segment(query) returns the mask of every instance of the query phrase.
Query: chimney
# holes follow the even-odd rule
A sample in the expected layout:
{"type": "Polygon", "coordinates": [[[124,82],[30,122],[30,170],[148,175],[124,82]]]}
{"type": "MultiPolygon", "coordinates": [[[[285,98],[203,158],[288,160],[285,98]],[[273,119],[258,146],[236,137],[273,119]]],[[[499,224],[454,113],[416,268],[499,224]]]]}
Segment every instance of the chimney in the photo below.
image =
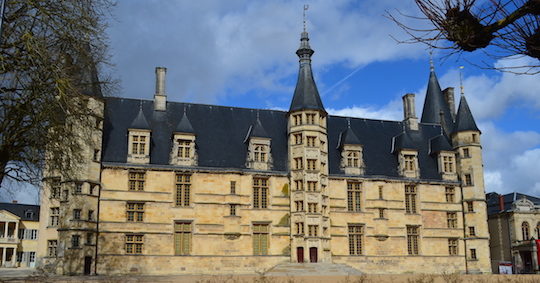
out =
{"type": "Polygon", "coordinates": [[[17,204],[19,202],[16,200],[12,200],[13,205],[14,204],[17,204]]]}
{"type": "Polygon", "coordinates": [[[415,95],[411,93],[408,93],[402,97],[403,101],[404,122],[408,130],[418,130],[418,118],[416,117],[415,108],[415,95]]]}
{"type": "Polygon", "coordinates": [[[159,111],[166,111],[166,103],[165,82],[165,78],[167,69],[164,67],[157,67],[155,68],[156,80],[156,91],[154,97],[154,110],[159,111]]]}
{"type": "Polygon", "coordinates": [[[500,211],[504,211],[505,209],[504,201],[504,197],[503,195],[499,195],[499,205],[500,211]]]}
{"type": "Polygon", "coordinates": [[[445,89],[444,88],[443,93],[444,97],[449,107],[451,114],[452,119],[455,120],[456,110],[455,106],[454,93],[454,89],[453,87],[449,87],[445,89]]]}

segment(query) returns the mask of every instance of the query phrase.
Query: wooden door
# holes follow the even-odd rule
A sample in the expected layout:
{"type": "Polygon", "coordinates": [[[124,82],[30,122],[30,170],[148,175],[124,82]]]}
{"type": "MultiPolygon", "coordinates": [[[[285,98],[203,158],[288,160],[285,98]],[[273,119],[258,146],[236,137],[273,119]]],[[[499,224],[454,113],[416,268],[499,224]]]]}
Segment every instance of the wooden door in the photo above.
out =
{"type": "Polygon", "coordinates": [[[86,275],[90,275],[91,273],[92,257],[90,256],[86,256],[84,259],[84,274],[86,275]]]}
{"type": "Polygon", "coordinates": [[[303,263],[304,261],[304,251],[303,247],[297,247],[297,262],[299,263],[303,263]]]}
{"type": "Polygon", "coordinates": [[[317,256],[317,249],[316,247],[312,247],[309,249],[310,255],[310,262],[316,263],[318,259],[317,256]]]}

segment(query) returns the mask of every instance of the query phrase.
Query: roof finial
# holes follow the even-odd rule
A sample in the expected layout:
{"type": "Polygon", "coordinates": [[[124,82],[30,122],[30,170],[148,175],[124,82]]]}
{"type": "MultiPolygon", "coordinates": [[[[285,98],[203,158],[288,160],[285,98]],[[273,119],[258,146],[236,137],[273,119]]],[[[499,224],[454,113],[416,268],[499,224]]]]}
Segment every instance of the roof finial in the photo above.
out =
{"type": "Polygon", "coordinates": [[[460,71],[460,84],[461,96],[464,96],[464,89],[462,75],[464,67],[465,66],[461,66],[459,67],[460,71]]]}
{"type": "Polygon", "coordinates": [[[433,56],[433,49],[431,48],[429,52],[430,60],[430,71],[432,72],[434,71],[433,56]]]}
{"type": "Polygon", "coordinates": [[[259,110],[258,108],[256,114],[257,120],[259,120],[259,110]]]}
{"type": "Polygon", "coordinates": [[[306,14],[307,9],[308,11],[309,6],[310,5],[305,4],[303,8],[303,31],[306,32],[307,32],[307,27],[306,14]]]}
{"type": "Polygon", "coordinates": [[[143,101],[141,98],[140,103],[140,111],[142,111],[142,105],[143,101]]]}
{"type": "Polygon", "coordinates": [[[349,129],[350,127],[350,118],[347,118],[347,125],[349,129]]]}

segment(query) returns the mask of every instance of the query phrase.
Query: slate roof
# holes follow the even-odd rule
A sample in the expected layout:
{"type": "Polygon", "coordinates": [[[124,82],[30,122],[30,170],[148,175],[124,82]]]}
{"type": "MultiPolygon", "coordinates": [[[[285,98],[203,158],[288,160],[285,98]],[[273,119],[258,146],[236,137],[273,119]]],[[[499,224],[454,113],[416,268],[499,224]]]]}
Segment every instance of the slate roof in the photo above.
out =
{"type": "Polygon", "coordinates": [[[441,111],[443,114],[444,124],[446,128],[447,133],[450,134],[453,128],[453,121],[451,112],[449,106],[446,101],[442,92],[436,75],[433,69],[430,72],[424,105],[422,113],[421,122],[426,123],[442,124],[441,121],[441,111]]]}
{"type": "MultiPolygon", "coordinates": [[[[271,140],[271,152],[274,172],[288,172],[287,112],[274,110],[262,110],[210,105],[168,102],[166,111],[154,111],[153,101],[144,100],[142,104],[142,112],[147,119],[151,131],[150,164],[161,165],[168,165],[172,143],[172,133],[182,117],[185,108],[196,135],[198,167],[207,167],[246,170],[247,146],[244,142],[246,134],[259,114],[260,125],[264,128],[271,140]]],[[[336,147],[341,133],[347,129],[347,119],[350,119],[350,128],[356,135],[359,143],[363,145],[363,155],[366,166],[365,175],[401,178],[397,171],[397,157],[392,152],[392,139],[403,132],[404,124],[400,121],[389,121],[329,116],[327,121],[329,170],[330,175],[344,175],[340,168],[340,151],[336,147]]],[[[131,123],[139,113],[140,100],[112,97],[106,98],[103,144],[103,162],[114,163],[126,163],[127,159],[128,133],[131,123]]],[[[441,129],[439,125],[419,123],[419,131],[413,131],[409,136],[412,145],[418,152],[421,179],[442,180],[438,171],[436,157],[429,155],[430,139],[440,135],[441,129]]]]}
{"type": "MultiPolygon", "coordinates": [[[[340,148],[344,145],[346,144],[353,145],[361,145],[361,144],[358,138],[352,129],[351,129],[349,125],[346,130],[341,133],[340,134],[340,138],[338,142],[338,148],[340,148]]],[[[348,123],[350,123],[350,120],[348,120],[348,123]]]]}
{"type": "Polygon", "coordinates": [[[503,195],[504,209],[502,212],[500,209],[500,205],[499,194],[494,192],[486,193],[487,209],[488,215],[491,215],[506,211],[512,210],[512,204],[523,197],[525,197],[529,200],[534,203],[535,206],[540,206],[540,198],[516,192],[509,193],[503,195]]]}
{"type": "Polygon", "coordinates": [[[10,212],[18,216],[21,220],[28,221],[39,221],[39,216],[40,206],[38,205],[19,204],[11,203],[0,203],[0,210],[5,210],[10,212]],[[31,215],[27,215],[26,211],[27,212],[31,212],[32,214],[31,215]]]}
{"type": "Polygon", "coordinates": [[[185,111],[184,112],[182,118],[181,117],[180,121],[175,128],[175,132],[182,133],[194,133],[194,131],[188,116],[187,115],[185,111]]]}
{"type": "Polygon", "coordinates": [[[310,61],[310,57],[314,52],[309,45],[309,40],[307,32],[303,32],[302,35],[300,48],[296,52],[300,59],[300,68],[297,82],[292,101],[289,110],[290,112],[302,110],[318,110],[324,113],[326,113],[316,85],[314,80],[310,61]]]}
{"type": "Polygon", "coordinates": [[[129,127],[132,129],[150,129],[150,128],[142,110],[142,105],[137,115],[133,120],[129,127]]]}
{"type": "Polygon", "coordinates": [[[434,154],[441,151],[452,151],[453,149],[454,148],[450,145],[449,140],[447,137],[442,134],[440,134],[430,140],[430,154],[434,154]]]}
{"type": "Polygon", "coordinates": [[[473,116],[466,100],[465,96],[461,96],[460,102],[456,118],[456,120],[454,128],[454,132],[465,131],[470,131],[468,130],[476,131],[480,131],[477,126],[476,124],[473,116]]]}

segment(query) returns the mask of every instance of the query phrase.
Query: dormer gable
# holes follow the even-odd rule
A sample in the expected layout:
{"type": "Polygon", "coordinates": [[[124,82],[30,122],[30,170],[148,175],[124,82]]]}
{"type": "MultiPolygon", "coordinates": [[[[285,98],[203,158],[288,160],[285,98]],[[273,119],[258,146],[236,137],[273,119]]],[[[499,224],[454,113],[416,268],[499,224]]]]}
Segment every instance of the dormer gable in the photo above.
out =
{"type": "Polygon", "coordinates": [[[408,132],[403,132],[395,137],[393,137],[392,143],[392,152],[397,155],[398,163],[398,174],[404,177],[409,178],[420,178],[420,173],[418,161],[418,151],[412,138],[408,132]]]}
{"type": "Polygon", "coordinates": [[[358,138],[354,132],[350,127],[350,121],[348,121],[349,124],[347,129],[341,133],[338,141],[338,145],[337,149],[341,151],[341,157],[340,168],[345,174],[350,175],[360,175],[364,174],[364,170],[365,166],[363,159],[363,147],[358,138]]]}
{"type": "Polygon", "coordinates": [[[457,180],[456,156],[447,138],[442,134],[441,134],[429,140],[429,154],[434,157],[437,158],[438,170],[444,180],[457,180]]]}
{"type": "Polygon", "coordinates": [[[246,137],[244,141],[248,146],[247,151],[246,163],[246,167],[251,169],[258,170],[270,170],[272,167],[271,144],[271,139],[267,132],[264,128],[257,114],[257,119],[254,124],[249,127],[246,137]]]}
{"type": "Polygon", "coordinates": [[[175,128],[172,138],[173,138],[170,162],[172,165],[191,166],[196,166],[198,163],[198,156],[196,150],[196,136],[190,121],[185,110],[184,114],[175,128]]]}
{"type": "Polygon", "coordinates": [[[151,132],[150,127],[147,121],[143,112],[142,101],[137,115],[130,125],[128,129],[128,148],[127,163],[133,163],[146,164],[150,162],[150,152],[151,132]]]}

